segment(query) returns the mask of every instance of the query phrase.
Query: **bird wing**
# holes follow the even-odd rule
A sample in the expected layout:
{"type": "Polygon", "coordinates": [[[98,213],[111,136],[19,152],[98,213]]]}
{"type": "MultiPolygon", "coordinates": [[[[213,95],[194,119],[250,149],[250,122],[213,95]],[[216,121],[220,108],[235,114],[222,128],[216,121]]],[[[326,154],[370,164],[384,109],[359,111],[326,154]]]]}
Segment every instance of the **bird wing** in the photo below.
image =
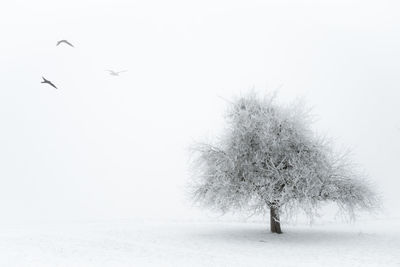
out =
{"type": "Polygon", "coordinates": [[[74,47],[71,43],[66,40],[64,42],[72,47],[74,47]]]}
{"type": "Polygon", "coordinates": [[[58,89],[52,82],[48,81],[47,82],[47,83],[56,89],[58,89]]]}
{"type": "Polygon", "coordinates": [[[111,75],[118,75],[118,72],[111,70],[106,70],[110,72],[108,73],[111,75]]]}
{"type": "Polygon", "coordinates": [[[61,44],[62,43],[64,43],[70,45],[72,47],[74,47],[71,43],[66,40],[59,40],[56,45],[57,46],[61,44]]]}

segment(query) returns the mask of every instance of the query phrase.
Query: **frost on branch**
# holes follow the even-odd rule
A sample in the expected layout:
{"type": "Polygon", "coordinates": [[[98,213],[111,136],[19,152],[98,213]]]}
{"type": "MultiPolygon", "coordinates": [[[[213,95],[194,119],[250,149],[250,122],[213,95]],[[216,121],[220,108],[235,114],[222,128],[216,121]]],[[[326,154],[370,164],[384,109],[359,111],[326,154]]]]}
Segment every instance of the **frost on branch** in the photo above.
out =
{"type": "MultiPolygon", "coordinates": [[[[227,114],[228,125],[224,134],[215,144],[198,144],[195,148],[195,174],[192,182],[191,193],[195,201],[201,203],[206,206],[226,212],[230,210],[246,209],[255,213],[263,213],[269,209],[275,213],[300,209],[311,217],[322,202],[333,201],[344,211],[352,217],[357,208],[372,209],[377,203],[375,195],[368,184],[354,169],[346,156],[334,153],[327,142],[313,133],[310,128],[311,123],[308,111],[301,105],[280,106],[275,103],[273,96],[262,99],[253,94],[235,100],[230,107],[227,114]]],[[[279,221],[279,215],[271,216],[271,220],[279,221]]]]}

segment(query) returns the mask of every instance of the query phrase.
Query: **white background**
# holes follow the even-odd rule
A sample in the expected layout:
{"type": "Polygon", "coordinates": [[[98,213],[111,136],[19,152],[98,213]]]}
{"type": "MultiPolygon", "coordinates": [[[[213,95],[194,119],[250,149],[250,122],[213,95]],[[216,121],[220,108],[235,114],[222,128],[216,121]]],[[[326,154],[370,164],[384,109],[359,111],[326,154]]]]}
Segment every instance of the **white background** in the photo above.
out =
{"type": "Polygon", "coordinates": [[[302,96],[316,115],[315,130],[333,138],[337,145],[352,148],[354,161],[362,167],[383,197],[384,215],[400,216],[398,205],[400,134],[400,22],[398,1],[149,1],[83,1],[79,0],[59,1],[14,1],[0,2],[0,221],[87,220],[156,217],[188,218],[193,211],[184,194],[185,184],[188,179],[188,148],[193,142],[218,135],[220,129],[227,100],[253,88],[262,94],[278,88],[281,102],[286,103],[302,96]],[[109,76],[105,69],[128,70],[119,77],[109,76]],[[42,75],[58,86],[59,90],[40,83],[42,75]],[[76,48],[55,44],[59,39],[68,39],[76,48]]]}

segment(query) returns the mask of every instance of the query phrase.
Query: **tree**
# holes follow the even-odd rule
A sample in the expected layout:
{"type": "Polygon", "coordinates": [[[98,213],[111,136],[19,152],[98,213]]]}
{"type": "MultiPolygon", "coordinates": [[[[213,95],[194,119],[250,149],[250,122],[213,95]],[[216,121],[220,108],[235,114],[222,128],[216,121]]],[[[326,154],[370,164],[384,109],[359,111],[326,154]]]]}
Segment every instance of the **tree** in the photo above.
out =
{"type": "Polygon", "coordinates": [[[281,233],[280,220],[280,213],[291,214],[301,208],[311,219],[323,202],[332,201],[336,203],[342,211],[353,217],[356,210],[360,208],[370,210],[376,206],[378,199],[368,183],[353,167],[346,154],[335,153],[326,140],[317,136],[311,129],[311,122],[309,112],[300,104],[285,106],[276,104],[274,96],[261,98],[254,93],[240,98],[231,104],[227,114],[228,128],[216,144],[196,144],[195,149],[195,171],[191,185],[191,194],[194,200],[206,206],[225,212],[237,209],[241,210],[245,209],[254,213],[264,213],[270,210],[270,230],[274,233],[281,233]]]}

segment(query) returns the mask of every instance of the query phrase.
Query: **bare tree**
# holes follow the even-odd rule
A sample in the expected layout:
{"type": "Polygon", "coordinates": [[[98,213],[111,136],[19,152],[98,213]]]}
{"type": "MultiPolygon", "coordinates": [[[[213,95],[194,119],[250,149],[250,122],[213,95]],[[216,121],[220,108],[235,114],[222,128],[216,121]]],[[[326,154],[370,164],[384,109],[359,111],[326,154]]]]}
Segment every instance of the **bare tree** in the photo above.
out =
{"type": "Polygon", "coordinates": [[[289,214],[301,208],[311,219],[322,202],[333,201],[347,214],[354,217],[355,211],[359,208],[370,210],[377,205],[377,199],[375,194],[363,177],[355,171],[347,156],[335,153],[324,139],[317,136],[310,128],[311,123],[309,112],[301,105],[294,104],[287,106],[277,105],[273,97],[260,98],[255,94],[251,94],[233,101],[227,114],[228,128],[216,144],[199,144],[195,146],[195,170],[191,186],[191,194],[195,201],[215,209],[225,212],[237,209],[241,210],[245,209],[254,213],[264,213],[270,210],[270,231],[276,233],[281,233],[280,220],[280,213],[289,214]]]}

